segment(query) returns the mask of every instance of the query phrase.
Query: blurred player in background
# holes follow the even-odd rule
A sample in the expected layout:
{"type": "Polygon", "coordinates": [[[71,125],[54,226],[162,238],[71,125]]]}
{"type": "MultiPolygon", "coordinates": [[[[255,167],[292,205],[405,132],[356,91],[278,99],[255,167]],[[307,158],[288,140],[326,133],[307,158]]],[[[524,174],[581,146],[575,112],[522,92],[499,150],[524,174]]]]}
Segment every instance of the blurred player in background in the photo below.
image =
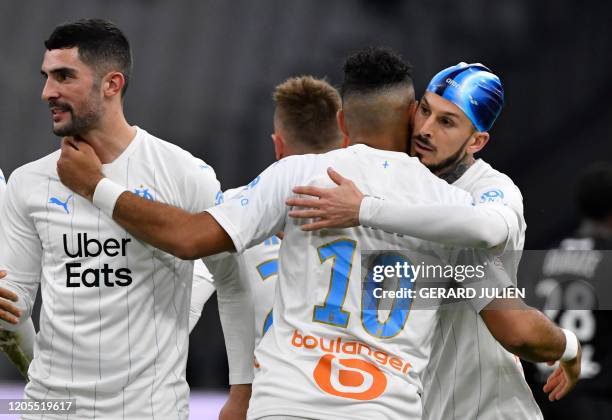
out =
{"type": "MultiPolygon", "coordinates": [[[[275,105],[274,122],[274,132],[271,136],[274,144],[275,156],[277,160],[290,156],[311,153],[324,153],[347,145],[343,138],[336,122],[336,115],[340,107],[340,96],[336,89],[325,81],[308,76],[303,76],[289,79],[276,87],[273,96],[275,105]]],[[[274,299],[276,279],[278,271],[278,255],[281,239],[276,235],[247,250],[239,257],[240,274],[249,280],[254,300],[255,310],[256,346],[272,323],[272,307],[274,299]]],[[[240,189],[224,193],[226,200],[240,194],[240,189]]]]}
{"type": "MultiPolygon", "coordinates": [[[[408,67],[395,55],[387,50],[371,49],[356,54],[347,60],[343,88],[343,108],[339,115],[340,129],[355,145],[325,154],[288,157],[274,164],[261,174],[238,196],[201,214],[191,214],[173,207],[140,199],[101,175],[95,151],[79,142],[79,151],[65,146],[58,166],[62,180],[88,198],[130,231],[147,241],[184,258],[192,258],[233,249],[241,251],[282,229],[285,235],[280,253],[279,274],[274,310],[277,317],[255,353],[261,367],[255,379],[248,417],[305,416],[312,418],[421,418],[420,380],[429,358],[429,346],[436,319],[436,310],[412,311],[408,320],[409,307],[405,301],[395,306],[385,321],[379,319],[377,307],[364,307],[359,258],[361,249],[409,249],[429,255],[436,260],[449,252],[432,243],[367,228],[303,233],[300,223],[288,217],[286,203],[295,185],[307,183],[330,184],[324,172],[331,164],[352,175],[367,192],[395,201],[408,196],[416,202],[438,202],[472,207],[472,196],[434,177],[417,159],[405,155],[409,124],[414,110],[414,93],[408,67]],[[397,179],[409,180],[405,185],[398,184],[397,179]],[[362,124],[359,115],[369,122],[362,124]]],[[[515,318],[500,317],[497,327],[506,328],[505,321],[526,326],[516,338],[499,335],[508,347],[521,343],[513,349],[524,357],[537,360],[555,360],[572,353],[567,382],[557,381],[552,392],[565,392],[572,387],[579,370],[578,342],[566,342],[563,332],[536,311],[508,311],[516,314],[515,318]]],[[[505,287],[513,284],[503,276],[487,278],[487,286],[505,287]]],[[[472,301],[475,311],[483,309],[491,300],[472,301]]],[[[487,266],[495,273],[495,263],[487,266]]]]}
{"type": "MultiPolygon", "coordinates": [[[[323,153],[346,146],[336,122],[336,115],[340,107],[340,96],[336,89],[324,80],[307,76],[291,77],[276,87],[273,96],[275,105],[273,141],[276,159],[279,160],[289,156],[310,153],[323,153]]],[[[237,274],[246,279],[251,286],[255,307],[255,340],[256,346],[272,323],[272,306],[278,269],[278,254],[282,238],[275,235],[233,257],[237,262],[238,270],[237,274]]],[[[193,292],[191,309],[193,316],[190,323],[190,330],[193,329],[201,308],[214,292],[206,287],[206,292],[193,292]],[[195,295],[201,303],[193,304],[195,295]]],[[[217,204],[239,195],[247,186],[228,190],[217,197],[217,204]]],[[[225,271],[233,276],[237,272],[225,271]]]]}
{"type": "MultiPolygon", "coordinates": [[[[24,397],[36,400],[55,398],[76,399],[76,416],[80,418],[189,418],[189,389],[185,376],[188,345],[188,309],[192,285],[193,263],[180,260],[133,238],[108,217],[60,183],[56,171],[59,151],[17,169],[11,176],[0,215],[0,266],[9,273],[2,283],[4,291],[18,296],[16,302],[3,301],[4,307],[23,324],[30,316],[38,286],[42,284],[42,302],[40,327],[34,359],[30,368],[24,397]]],[[[103,161],[105,174],[144,199],[169,203],[194,212],[213,205],[219,187],[214,171],[202,161],[179,148],[127,123],[123,113],[123,100],[130,78],[132,63],[130,47],[125,35],[109,21],[86,19],[56,27],[47,42],[41,71],[46,82],[41,97],[50,105],[54,134],[81,139],[95,149],[103,161]]],[[[244,354],[246,383],[252,379],[252,338],[245,337],[246,342],[227,350],[244,354]]],[[[232,322],[252,323],[251,293],[244,293],[243,303],[234,310],[232,322]]],[[[2,327],[14,329],[15,319],[4,313],[2,327]]]]}
{"type": "MultiPolygon", "coordinates": [[[[289,79],[276,87],[273,96],[275,106],[273,139],[276,160],[292,155],[310,153],[323,153],[346,145],[336,123],[336,114],[340,107],[340,98],[337,90],[325,81],[308,76],[302,76],[289,79]]],[[[227,277],[237,276],[250,284],[253,297],[255,346],[257,346],[273,321],[272,307],[275,295],[278,259],[282,233],[278,233],[239,254],[231,254],[222,258],[209,258],[207,262],[215,272],[217,283],[227,277]]],[[[208,282],[201,282],[201,286],[194,290],[191,306],[192,314],[199,313],[210,296],[208,282]]],[[[238,402],[232,406],[225,405],[221,412],[222,417],[233,414],[233,407],[242,406],[241,402],[250,398],[250,391],[234,387],[230,388],[230,398],[238,402]]],[[[216,203],[219,204],[239,195],[251,185],[228,190],[217,196],[216,203]]],[[[231,346],[226,333],[226,345],[231,346]]],[[[221,311],[224,302],[219,302],[221,311]]],[[[218,299],[228,299],[219,295],[218,299]]],[[[194,325],[190,323],[191,330],[194,325]]]]}
{"type": "MultiPolygon", "coordinates": [[[[579,418],[590,419],[607,418],[612,411],[612,328],[612,314],[609,307],[610,274],[612,270],[611,252],[598,252],[602,250],[612,250],[612,163],[602,163],[591,166],[579,176],[577,191],[577,202],[582,221],[575,235],[562,241],[558,250],[551,250],[546,254],[542,268],[543,279],[536,285],[535,290],[545,297],[544,312],[562,327],[574,330],[581,343],[583,358],[580,380],[569,398],[551,405],[540,392],[536,392],[545,419],[570,419],[579,418]]],[[[552,368],[544,364],[538,364],[533,374],[533,381],[539,384],[544,383],[552,368]]]]}

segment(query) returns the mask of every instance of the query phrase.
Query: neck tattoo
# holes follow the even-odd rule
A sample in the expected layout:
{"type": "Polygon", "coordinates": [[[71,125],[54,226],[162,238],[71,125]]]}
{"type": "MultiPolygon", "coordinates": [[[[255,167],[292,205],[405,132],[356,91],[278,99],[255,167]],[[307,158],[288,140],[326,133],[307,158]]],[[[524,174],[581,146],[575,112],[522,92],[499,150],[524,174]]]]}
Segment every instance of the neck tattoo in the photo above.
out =
{"type": "Polygon", "coordinates": [[[437,174],[438,177],[444,180],[448,183],[451,184],[458,180],[475,162],[473,156],[467,154],[454,165],[447,170],[442,173],[437,174]]]}

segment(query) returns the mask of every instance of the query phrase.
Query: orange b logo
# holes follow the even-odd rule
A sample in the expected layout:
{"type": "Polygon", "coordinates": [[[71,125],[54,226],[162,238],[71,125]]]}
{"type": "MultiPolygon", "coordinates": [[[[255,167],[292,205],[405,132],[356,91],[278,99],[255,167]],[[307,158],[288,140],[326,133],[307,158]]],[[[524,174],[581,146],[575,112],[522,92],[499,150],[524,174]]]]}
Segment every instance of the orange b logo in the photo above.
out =
{"type": "Polygon", "coordinates": [[[322,390],[332,395],[364,401],[374,399],[381,395],[385,390],[387,385],[387,380],[385,375],[378,367],[373,364],[360,359],[339,359],[330,354],[326,354],[319,361],[313,372],[313,376],[315,381],[322,390]]]}

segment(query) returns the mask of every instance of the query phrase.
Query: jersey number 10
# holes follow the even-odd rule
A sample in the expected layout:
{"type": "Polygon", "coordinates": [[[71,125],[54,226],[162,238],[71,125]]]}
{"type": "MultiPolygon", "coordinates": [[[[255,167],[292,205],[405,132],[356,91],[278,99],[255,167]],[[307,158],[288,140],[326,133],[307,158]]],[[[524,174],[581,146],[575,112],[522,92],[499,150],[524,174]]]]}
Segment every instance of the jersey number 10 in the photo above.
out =
{"type": "MultiPolygon", "coordinates": [[[[322,305],[315,305],[313,312],[313,321],[335,326],[346,328],[350,319],[351,313],[343,309],[348,291],[350,276],[358,242],[347,238],[342,238],[318,247],[318,255],[322,265],[329,260],[333,260],[330,278],[330,286],[326,297],[322,305]]],[[[391,309],[385,321],[381,322],[379,318],[380,305],[385,301],[376,297],[381,292],[375,293],[375,289],[382,289],[382,283],[374,281],[372,270],[375,265],[394,266],[398,264],[410,263],[406,257],[397,253],[386,253],[378,256],[371,262],[367,274],[362,283],[361,294],[361,322],[366,332],[375,337],[382,338],[390,338],[396,335],[403,329],[407,319],[412,300],[408,297],[395,298],[391,304],[391,309]]],[[[397,289],[404,291],[412,288],[414,284],[409,277],[399,277],[397,289]]]]}

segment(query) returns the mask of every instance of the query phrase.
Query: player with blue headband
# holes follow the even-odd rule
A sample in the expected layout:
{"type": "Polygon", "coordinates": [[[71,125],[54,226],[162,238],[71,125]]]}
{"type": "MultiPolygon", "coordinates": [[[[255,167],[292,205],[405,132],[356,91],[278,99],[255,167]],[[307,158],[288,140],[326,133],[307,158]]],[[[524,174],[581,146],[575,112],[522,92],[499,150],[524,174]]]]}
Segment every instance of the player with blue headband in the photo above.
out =
{"type": "Polygon", "coordinates": [[[427,88],[427,92],[432,92],[457,105],[468,117],[478,131],[489,131],[502,109],[504,100],[503,88],[498,77],[482,64],[467,64],[462,62],[455,66],[442,70],[432,79],[427,88]]]}
{"type": "Polygon", "coordinates": [[[415,115],[414,130],[411,145],[411,155],[416,156],[433,172],[451,182],[459,178],[467,167],[474,162],[473,154],[481,150],[489,140],[489,131],[500,113],[504,102],[504,92],[500,79],[482,64],[467,64],[463,62],[445,69],[434,76],[428,86],[415,115]]]}

